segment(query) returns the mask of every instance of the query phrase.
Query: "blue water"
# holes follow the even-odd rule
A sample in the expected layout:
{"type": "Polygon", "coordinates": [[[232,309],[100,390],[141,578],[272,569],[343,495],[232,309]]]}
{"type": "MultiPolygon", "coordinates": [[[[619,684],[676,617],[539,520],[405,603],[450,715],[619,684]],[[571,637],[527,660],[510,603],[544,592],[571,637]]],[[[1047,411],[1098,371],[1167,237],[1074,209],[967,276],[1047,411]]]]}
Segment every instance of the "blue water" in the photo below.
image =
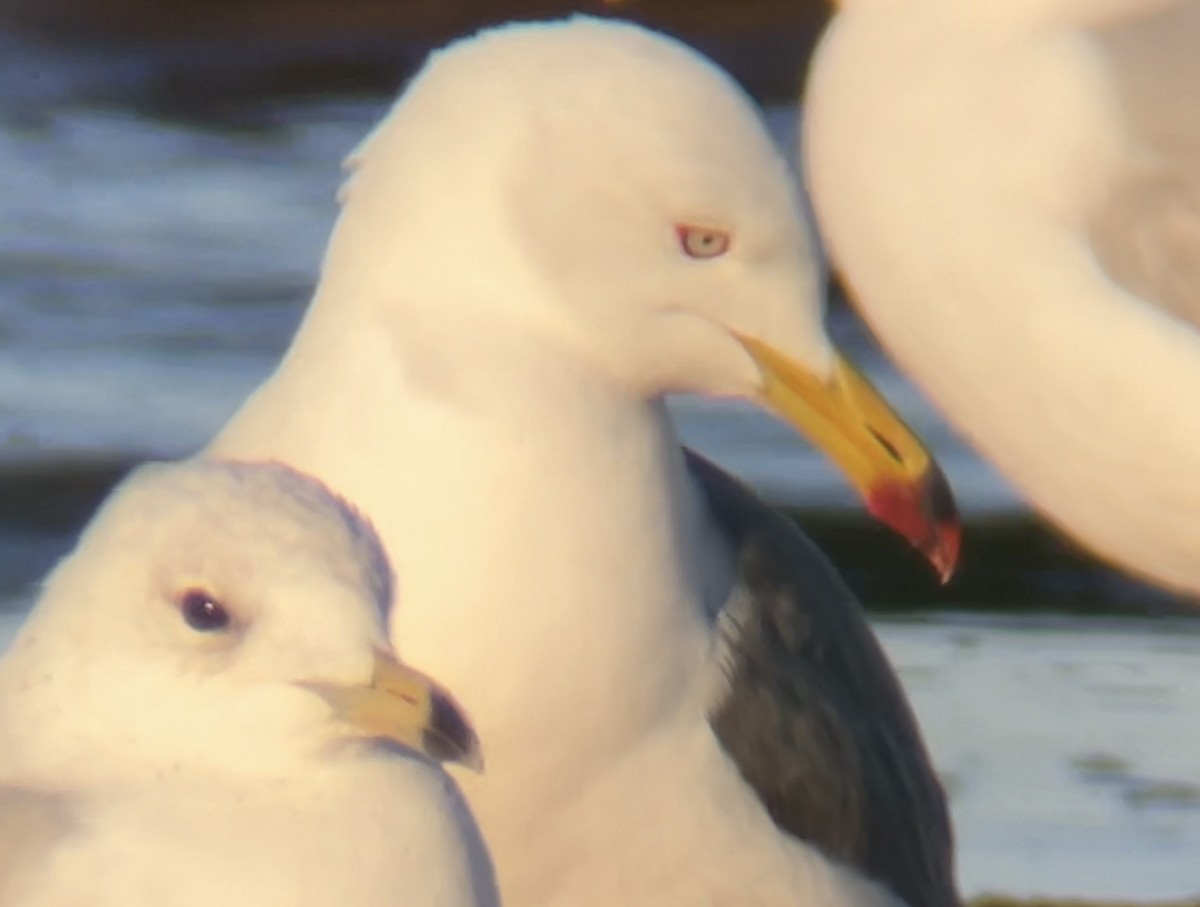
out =
{"type": "Polygon", "coordinates": [[[295,326],[314,277],[325,232],[332,217],[339,157],[376,112],[376,104],[342,104],[288,111],[286,125],[252,134],[225,134],[89,110],[54,110],[35,123],[11,122],[0,126],[0,357],[0,451],[24,458],[51,451],[133,451],[173,456],[199,445],[269,370],[295,326]]]}

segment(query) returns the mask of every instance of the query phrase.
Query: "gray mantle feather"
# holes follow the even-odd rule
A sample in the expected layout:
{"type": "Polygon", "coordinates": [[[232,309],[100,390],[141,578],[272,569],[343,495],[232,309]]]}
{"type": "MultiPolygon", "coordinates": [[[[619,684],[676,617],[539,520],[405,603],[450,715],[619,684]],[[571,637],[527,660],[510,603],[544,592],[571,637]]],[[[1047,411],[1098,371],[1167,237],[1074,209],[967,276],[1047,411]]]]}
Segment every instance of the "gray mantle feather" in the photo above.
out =
{"type": "Polygon", "coordinates": [[[954,880],[954,844],[947,803],[903,691],[858,602],[817,547],[788,520],[723,471],[688,450],[688,467],[704,492],[712,512],[732,543],[742,591],[737,613],[721,623],[727,628],[729,693],[710,718],[716,734],[779,827],[887,886],[912,907],[955,907],[960,903],[954,880]]]}

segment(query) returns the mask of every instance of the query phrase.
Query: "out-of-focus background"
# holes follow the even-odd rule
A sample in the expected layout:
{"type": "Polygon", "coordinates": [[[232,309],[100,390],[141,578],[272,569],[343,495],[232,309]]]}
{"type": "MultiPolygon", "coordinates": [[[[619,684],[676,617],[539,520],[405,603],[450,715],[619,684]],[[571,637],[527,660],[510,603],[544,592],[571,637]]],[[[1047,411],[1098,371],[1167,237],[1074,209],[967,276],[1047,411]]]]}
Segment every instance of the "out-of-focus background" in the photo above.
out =
{"type": "MultiPolygon", "coordinates": [[[[65,550],[106,489],[134,462],[188,454],[204,443],[278,360],[303,312],[333,218],[341,162],[432,46],[486,24],[580,11],[633,18],[679,36],[718,59],[758,98],[781,147],[794,148],[804,66],[828,14],[818,0],[530,0],[0,0],[0,647],[27,607],[34,583],[65,550]]],[[[685,438],[792,511],[862,594],[917,708],[955,805],[964,890],[1147,901],[1200,895],[1200,611],[1097,564],[1031,514],[1001,477],[972,453],[883,356],[835,291],[829,322],[835,336],[933,446],[955,488],[967,525],[963,568],[953,584],[941,589],[918,558],[868,520],[838,475],[790,431],[746,406],[685,399],[673,402],[685,438]]]]}

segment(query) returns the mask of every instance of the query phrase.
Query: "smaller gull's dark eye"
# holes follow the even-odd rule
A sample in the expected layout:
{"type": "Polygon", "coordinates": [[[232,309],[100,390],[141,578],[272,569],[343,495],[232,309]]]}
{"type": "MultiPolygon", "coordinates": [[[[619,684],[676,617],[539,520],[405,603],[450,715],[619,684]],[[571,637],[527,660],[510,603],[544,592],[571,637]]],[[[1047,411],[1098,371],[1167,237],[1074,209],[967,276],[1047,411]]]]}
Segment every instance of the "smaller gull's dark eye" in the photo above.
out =
{"type": "Polygon", "coordinates": [[[197,589],[192,589],[184,593],[180,601],[180,608],[185,621],[193,629],[202,632],[216,632],[226,629],[230,623],[230,615],[223,605],[207,592],[197,589]]]}

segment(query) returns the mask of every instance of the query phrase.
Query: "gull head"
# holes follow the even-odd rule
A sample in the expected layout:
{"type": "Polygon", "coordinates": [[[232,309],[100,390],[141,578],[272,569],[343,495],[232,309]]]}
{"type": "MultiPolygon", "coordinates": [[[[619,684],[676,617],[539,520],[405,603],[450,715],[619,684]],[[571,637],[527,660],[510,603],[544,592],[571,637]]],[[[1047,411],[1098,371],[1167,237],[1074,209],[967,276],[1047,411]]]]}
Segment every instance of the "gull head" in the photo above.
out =
{"type": "Polygon", "coordinates": [[[377,318],[427,319],[430,307],[459,333],[477,332],[476,344],[500,342],[487,325],[501,323],[539,334],[642,398],[678,392],[746,398],[774,409],[832,457],[874,512],[949,572],[957,555],[958,526],[947,484],[925,448],[878,394],[834,349],[823,327],[825,281],[796,181],[752,102],[726,73],[678,41],[627,23],[577,17],[557,22],[512,25],[483,32],[438,51],[350,160],[342,213],[326,259],[323,283],[339,301],[370,299],[377,318]]]}
{"type": "Polygon", "coordinates": [[[99,771],[145,771],[146,764],[263,775],[311,764],[313,757],[376,751],[380,743],[418,751],[437,761],[452,760],[479,767],[479,743],[451,696],[422,674],[398,662],[384,633],[393,587],[390,565],[370,524],[319,482],[280,464],[199,461],[140,467],[113,493],[83,535],[75,551],[49,576],[40,599],[3,662],[7,690],[19,690],[4,706],[31,709],[28,724],[48,729],[42,761],[85,762],[99,771]]]}

